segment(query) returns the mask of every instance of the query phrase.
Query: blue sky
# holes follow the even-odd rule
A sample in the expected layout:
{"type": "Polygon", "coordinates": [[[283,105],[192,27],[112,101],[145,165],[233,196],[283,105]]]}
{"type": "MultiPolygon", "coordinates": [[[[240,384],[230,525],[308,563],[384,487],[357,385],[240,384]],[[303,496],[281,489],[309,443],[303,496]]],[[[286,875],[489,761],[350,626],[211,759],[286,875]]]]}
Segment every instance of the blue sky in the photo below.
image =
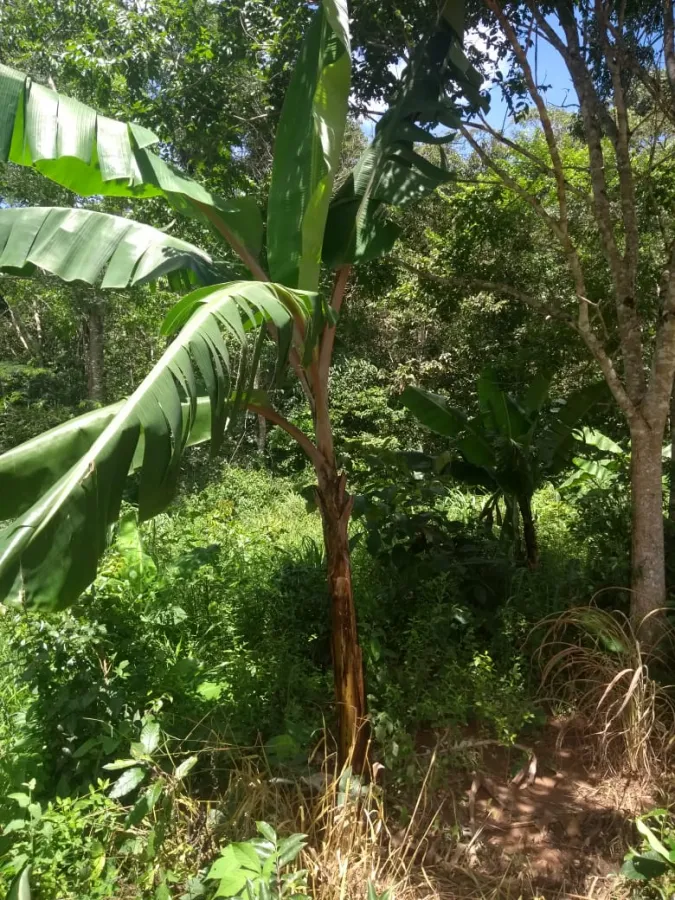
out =
{"type": "MultiPolygon", "coordinates": [[[[540,40],[537,48],[532,48],[527,55],[538,85],[551,85],[544,95],[546,102],[554,106],[564,106],[572,111],[576,108],[577,98],[570,79],[568,71],[560,55],[547,41],[540,40]]],[[[490,110],[487,118],[491,126],[498,130],[508,126],[508,109],[499,87],[495,87],[490,91],[491,103],[490,110]]]]}
{"type": "MultiPolygon", "coordinates": [[[[541,40],[536,49],[532,48],[528,55],[533,72],[536,70],[536,80],[539,85],[551,85],[544,95],[547,102],[555,106],[564,106],[573,111],[576,107],[576,94],[572,86],[568,71],[559,54],[547,41],[541,40]]],[[[490,125],[497,130],[508,129],[510,124],[508,120],[508,109],[499,86],[494,86],[490,92],[491,103],[487,119],[490,125]]],[[[374,123],[367,119],[361,123],[362,130],[368,139],[373,137],[374,123]]],[[[370,104],[375,108],[380,108],[379,104],[370,104]]],[[[466,39],[472,40],[469,34],[466,39]]],[[[384,110],[384,103],[380,109],[384,110]]],[[[476,41],[480,44],[480,39],[476,41]]]]}

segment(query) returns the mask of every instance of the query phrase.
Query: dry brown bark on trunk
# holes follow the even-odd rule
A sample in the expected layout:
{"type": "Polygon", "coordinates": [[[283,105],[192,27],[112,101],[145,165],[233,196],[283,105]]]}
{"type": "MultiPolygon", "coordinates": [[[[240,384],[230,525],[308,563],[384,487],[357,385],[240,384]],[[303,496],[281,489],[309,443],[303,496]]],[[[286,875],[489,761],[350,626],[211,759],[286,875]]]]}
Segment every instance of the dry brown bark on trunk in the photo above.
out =
{"type": "Polygon", "coordinates": [[[354,772],[361,772],[365,762],[368,737],[362,655],[359,644],[353,591],[348,532],[348,526],[353,500],[347,493],[344,474],[339,475],[333,465],[318,472],[318,498],[322,521],[327,563],[327,576],[331,607],[331,644],[339,725],[338,744],[340,764],[350,763],[354,772]]]}

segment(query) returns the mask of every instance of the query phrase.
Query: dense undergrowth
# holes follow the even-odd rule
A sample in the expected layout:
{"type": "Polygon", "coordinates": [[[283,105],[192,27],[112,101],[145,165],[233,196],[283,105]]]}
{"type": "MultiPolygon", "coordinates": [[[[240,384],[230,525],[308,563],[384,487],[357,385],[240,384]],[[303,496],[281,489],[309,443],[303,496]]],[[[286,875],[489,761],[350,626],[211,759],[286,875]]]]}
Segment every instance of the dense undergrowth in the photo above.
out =
{"type": "MultiPolygon", "coordinates": [[[[332,700],[328,610],[318,514],[308,510],[296,482],[256,470],[225,466],[217,482],[199,494],[187,492],[171,512],[142,527],[142,545],[131,513],[127,517],[94,585],[71,611],[51,614],[6,612],[0,621],[0,894],[29,856],[36,900],[87,900],[100,897],[211,897],[203,877],[226,838],[251,837],[254,819],[270,815],[269,795],[259,810],[245,810],[261,767],[271,776],[315,778],[331,751],[332,700]],[[118,797],[109,787],[125,770],[105,769],[119,759],[136,759],[144,781],[118,797]],[[128,807],[156,785],[157,797],[138,822],[127,818],[128,807]],[[159,735],[146,759],[138,749],[149,729],[159,735]],[[175,773],[189,759],[184,777],[175,773]]],[[[395,490],[366,484],[361,516],[353,523],[353,568],[376,757],[385,764],[389,811],[405,822],[408,798],[423,777],[415,752],[418,736],[431,729],[449,728],[460,737],[468,728],[508,745],[541,725],[547,710],[537,701],[538,671],[532,666],[531,628],[542,617],[588,600],[594,589],[621,583],[616,571],[627,529],[624,509],[617,503],[616,528],[599,547],[598,529],[582,499],[571,503],[550,487],[538,493],[535,504],[542,553],[540,568],[531,572],[478,519],[482,498],[454,489],[437,490],[432,504],[413,480],[395,490]]],[[[617,590],[601,594],[614,607],[623,601],[617,590]]]]}

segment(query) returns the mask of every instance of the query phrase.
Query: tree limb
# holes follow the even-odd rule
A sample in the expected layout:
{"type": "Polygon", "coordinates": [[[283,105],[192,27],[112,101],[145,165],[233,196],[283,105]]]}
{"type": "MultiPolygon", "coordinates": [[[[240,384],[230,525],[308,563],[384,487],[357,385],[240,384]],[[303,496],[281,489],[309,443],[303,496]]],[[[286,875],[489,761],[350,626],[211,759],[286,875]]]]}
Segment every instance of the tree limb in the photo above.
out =
{"type": "Polygon", "coordinates": [[[252,412],[263,417],[272,423],[277,425],[287,432],[298,444],[306,454],[315,467],[320,466],[322,462],[322,457],[317,448],[312,442],[307,435],[289,421],[269,405],[261,405],[253,403],[249,403],[246,408],[252,412]]]}

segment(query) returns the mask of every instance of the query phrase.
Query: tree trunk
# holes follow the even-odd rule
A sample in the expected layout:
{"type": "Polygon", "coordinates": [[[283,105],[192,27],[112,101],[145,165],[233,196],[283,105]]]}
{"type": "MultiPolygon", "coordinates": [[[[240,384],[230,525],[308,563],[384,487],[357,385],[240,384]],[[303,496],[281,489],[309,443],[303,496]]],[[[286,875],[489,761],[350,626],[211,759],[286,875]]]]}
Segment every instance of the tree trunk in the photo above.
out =
{"type": "Polygon", "coordinates": [[[519,495],[518,502],[523,524],[523,536],[525,548],[525,552],[528,568],[533,569],[537,567],[538,563],[538,546],[536,532],[533,518],[531,502],[532,498],[528,495],[519,495]]]}
{"type": "Polygon", "coordinates": [[[88,393],[88,399],[101,403],[105,402],[104,336],[104,316],[102,306],[94,303],[89,309],[85,329],[87,358],[86,358],[88,393]]]}
{"type": "Polygon", "coordinates": [[[671,455],[669,467],[670,482],[668,512],[670,521],[675,526],[675,390],[672,391],[670,405],[670,435],[671,455]]]}
{"type": "Polygon", "coordinates": [[[340,766],[349,762],[355,772],[361,773],[365,762],[368,738],[362,656],[359,644],[352,583],[348,530],[353,498],[346,493],[345,474],[339,475],[334,463],[318,472],[318,498],[322,520],[327,563],[327,575],[331,606],[332,634],[331,638],[336,698],[339,722],[338,749],[340,766]]]}
{"type": "Polygon", "coordinates": [[[631,494],[632,534],[631,619],[642,641],[652,647],[663,634],[663,615],[660,611],[665,606],[666,596],[663,497],[661,446],[662,434],[653,431],[642,425],[631,427],[631,494]]]}

